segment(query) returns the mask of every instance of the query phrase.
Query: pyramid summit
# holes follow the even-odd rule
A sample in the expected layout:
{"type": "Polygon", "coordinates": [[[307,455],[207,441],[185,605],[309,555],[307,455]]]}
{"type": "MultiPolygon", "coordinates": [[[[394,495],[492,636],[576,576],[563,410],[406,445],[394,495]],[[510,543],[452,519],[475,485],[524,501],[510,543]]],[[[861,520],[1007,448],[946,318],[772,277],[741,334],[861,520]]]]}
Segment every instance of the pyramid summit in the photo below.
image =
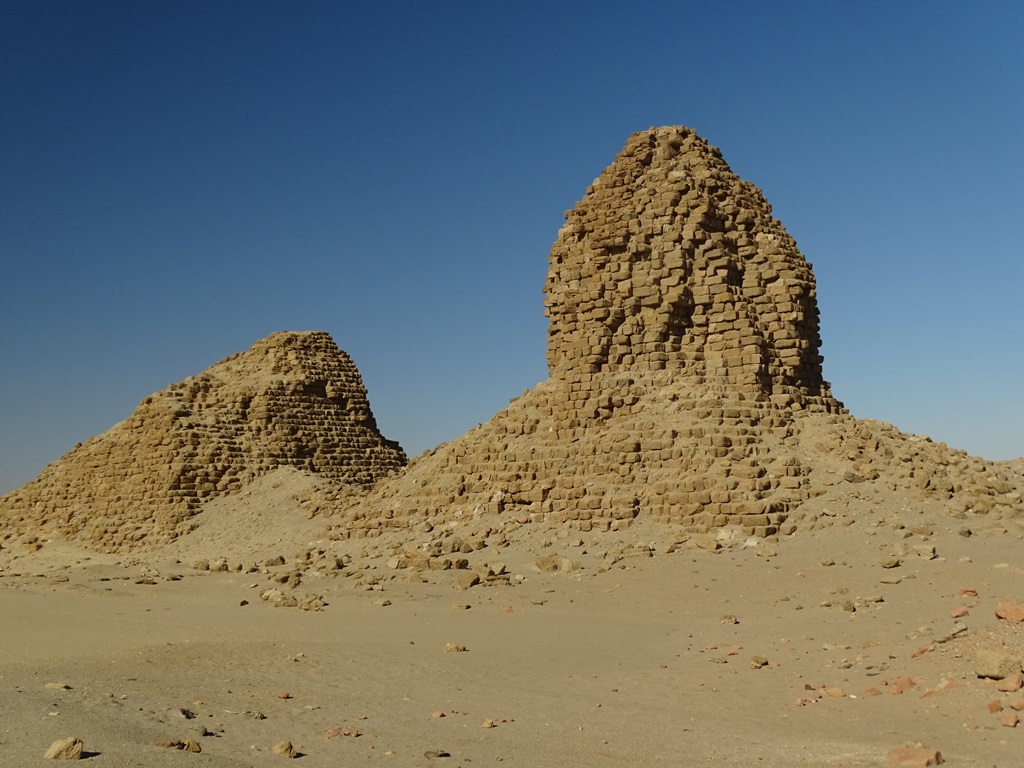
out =
{"type": "Polygon", "coordinates": [[[733,174],[718,151],[686,127],[667,127],[634,134],[611,166],[602,173],[567,217],[550,254],[545,307],[549,318],[548,359],[551,377],[577,378],[590,373],[669,370],[699,386],[786,403],[794,400],[816,410],[841,411],[822,376],[815,284],[812,270],[757,188],[733,174]]]}
{"type": "Polygon", "coordinates": [[[308,471],[335,483],[368,488],[387,473],[402,467],[407,459],[399,446],[379,434],[360,375],[350,357],[324,332],[279,332],[255,343],[248,351],[228,357],[205,371],[145,398],[129,418],[72,450],[26,486],[0,498],[0,513],[13,529],[82,540],[100,549],[115,550],[161,545],[188,530],[188,523],[205,501],[234,492],[261,475],[284,465],[308,471]]]}

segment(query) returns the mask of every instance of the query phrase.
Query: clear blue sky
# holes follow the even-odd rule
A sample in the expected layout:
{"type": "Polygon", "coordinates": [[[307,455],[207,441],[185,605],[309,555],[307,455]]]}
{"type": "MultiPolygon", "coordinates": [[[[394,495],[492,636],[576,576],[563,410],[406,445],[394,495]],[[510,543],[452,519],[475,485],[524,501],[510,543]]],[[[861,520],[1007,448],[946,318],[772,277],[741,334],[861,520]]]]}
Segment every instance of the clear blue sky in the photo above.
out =
{"type": "Polygon", "coordinates": [[[128,416],[140,400],[277,330],[327,330],[360,366],[379,425],[412,455],[461,434],[546,377],[542,289],[548,252],[563,217],[633,132],[653,125],[686,124],[720,147],[735,172],[759,185],[816,270],[827,379],[852,411],[996,460],[1024,455],[1024,237],[1024,5],[1013,2],[463,2],[141,2],[5,0],[0,13],[0,493],[15,489],[79,442],[128,416]]]}

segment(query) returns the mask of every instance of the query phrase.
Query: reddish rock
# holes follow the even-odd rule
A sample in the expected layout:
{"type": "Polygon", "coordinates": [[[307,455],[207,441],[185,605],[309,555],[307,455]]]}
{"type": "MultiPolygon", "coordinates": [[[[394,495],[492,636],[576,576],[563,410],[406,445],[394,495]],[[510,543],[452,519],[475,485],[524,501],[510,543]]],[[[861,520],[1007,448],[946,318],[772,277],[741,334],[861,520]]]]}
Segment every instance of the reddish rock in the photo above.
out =
{"type": "Polygon", "coordinates": [[[881,696],[882,692],[877,688],[873,687],[869,687],[860,694],[861,698],[866,698],[870,697],[881,696]]]}
{"type": "Polygon", "coordinates": [[[988,711],[993,714],[999,713],[1003,711],[1003,707],[1001,701],[997,700],[993,700],[988,703],[988,711]]]}
{"type": "Polygon", "coordinates": [[[1019,672],[1018,672],[999,681],[996,686],[999,691],[1004,692],[1015,692],[1024,687],[1024,676],[1019,672]]]}
{"type": "Polygon", "coordinates": [[[960,618],[965,617],[969,615],[969,611],[967,607],[962,605],[955,608],[950,611],[950,616],[953,618],[960,618]]]}
{"type": "Polygon", "coordinates": [[[1024,605],[1010,600],[999,602],[995,610],[995,615],[999,618],[1012,623],[1020,623],[1024,622],[1024,605]]]}
{"type": "Polygon", "coordinates": [[[1019,722],[1018,716],[1015,712],[1007,711],[1002,714],[999,719],[1001,724],[1006,727],[1016,727],[1019,722]]]}
{"type": "Polygon", "coordinates": [[[973,597],[977,597],[977,593],[976,589],[969,587],[961,587],[958,591],[958,595],[962,596],[973,597]]]}
{"type": "Polygon", "coordinates": [[[916,658],[934,650],[935,648],[935,643],[930,643],[918,649],[911,654],[911,658],[916,658]]]}
{"type": "Polygon", "coordinates": [[[942,764],[944,760],[938,750],[923,746],[902,746],[892,748],[888,754],[889,765],[898,766],[904,768],[926,768],[942,764]]]}

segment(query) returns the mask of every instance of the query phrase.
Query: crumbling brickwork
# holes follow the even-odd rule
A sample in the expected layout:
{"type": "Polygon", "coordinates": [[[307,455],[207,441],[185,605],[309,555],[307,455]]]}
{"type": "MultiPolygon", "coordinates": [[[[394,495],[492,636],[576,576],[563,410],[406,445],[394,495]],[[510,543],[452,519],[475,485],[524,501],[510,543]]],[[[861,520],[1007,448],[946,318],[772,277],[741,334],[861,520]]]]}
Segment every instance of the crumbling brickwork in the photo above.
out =
{"type": "Polygon", "coordinates": [[[795,400],[811,410],[839,411],[822,376],[815,284],[812,270],[757,188],[732,173],[717,151],[688,128],[670,127],[633,134],[612,166],[605,170],[567,217],[550,254],[545,294],[549,320],[548,359],[551,377],[581,381],[580,374],[669,370],[679,377],[783,405],[795,400]]]}
{"type": "Polygon", "coordinates": [[[733,174],[716,149],[685,127],[669,127],[637,132],[571,211],[552,248],[545,287],[550,378],[459,439],[438,447],[343,511],[336,533],[348,537],[374,536],[388,528],[492,518],[559,522],[582,531],[622,530],[643,517],[695,533],[731,525],[760,536],[795,530],[815,499],[835,484],[872,481],[947,500],[956,509],[1000,509],[1016,501],[1009,471],[878,423],[853,419],[833,396],[823,376],[814,277],[810,267],[757,188],[733,174]]]}
{"type": "Polygon", "coordinates": [[[504,523],[559,522],[579,531],[625,530],[641,517],[697,533],[731,525],[761,537],[795,530],[834,485],[874,482],[916,497],[947,500],[954,515],[970,510],[1000,516],[1020,507],[1024,485],[1017,464],[992,464],[887,425],[853,418],[833,396],[823,373],[814,277],[808,264],[757,188],[733,175],[717,150],[687,128],[670,127],[638,132],[570,212],[551,250],[546,289],[549,378],[466,435],[425,454],[400,471],[406,456],[377,432],[362,383],[352,362],[324,333],[276,334],[201,374],[147,398],[129,419],[74,450],[31,483],[0,500],[0,521],[12,532],[50,531],[116,551],[158,544],[184,531],[205,498],[230,493],[274,467],[288,465],[317,473],[335,484],[314,509],[330,516],[337,537],[372,537],[389,530],[463,523],[500,516],[504,523]]]}
{"type": "Polygon", "coordinates": [[[352,360],[324,332],[294,333],[282,332],[257,342],[246,352],[229,357],[201,373],[145,398],[129,418],[82,444],[48,467],[36,480],[0,499],[0,514],[10,525],[10,530],[52,532],[110,550],[160,544],[181,533],[206,499],[234,492],[254,478],[284,464],[308,470],[337,483],[369,487],[382,476],[405,465],[407,459],[401,448],[378,433],[361,378],[352,360]]]}
{"type": "Polygon", "coordinates": [[[805,478],[809,470],[786,444],[798,431],[794,413],[843,414],[822,376],[815,284],[811,269],[760,193],[731,172],[718,151],[686,127],[668,127],[636,133],[567,217],[550,254],[546,285],[549,379],[484,425],[414,464],[406,476],[382,485],[353,512],[356,526],[400,525],[409,516],[447,516],[491,511],[561,520],[586,530],[622,528],[641,515],[696,531],[732,524],[765,536],[781,529],[792,509],[808,497],[805,478]],[[432,479],[417,482],[421,471],[432,479]]]}

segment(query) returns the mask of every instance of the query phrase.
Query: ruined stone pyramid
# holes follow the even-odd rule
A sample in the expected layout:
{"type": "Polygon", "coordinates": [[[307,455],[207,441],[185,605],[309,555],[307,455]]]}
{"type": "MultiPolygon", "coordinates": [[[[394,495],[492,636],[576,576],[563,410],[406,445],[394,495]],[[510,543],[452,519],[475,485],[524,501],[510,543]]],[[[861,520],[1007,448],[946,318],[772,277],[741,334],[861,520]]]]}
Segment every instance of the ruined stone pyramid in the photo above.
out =
{"type": "Polygon", "coordinates": [[[407,462],[399,445],[383,438],[378,431],[359,372],[348,355],[340,350],[328,334],[281,332],[257,342],[247,351],[227,358],[203,372],[145,398],[128,419],[73,449],[30,483],[0,499],[0,534],[10,537],[20,533],[55,534],[111,551],[159,545],[188,530],[189,520],[207,499],[234,492],[255,478],[283,465],[311,471],[337,484],[367,487],[407,462]]]}
{"type": "Polygon", "coordinates": [[[612,166],[604,171],[568,216],[550,255],[545,304],[549,318],[548,359],[550,376],[584,385],[590,375],[669,371],[699,387],[779,405],[794,403],[815,410],[841,412],[822,376],[815,284],[812,270],[757,188],[733,174],[718,152],[689,129],[675,127],[634,134],[612,166]]]}
{"type": "Polygon", "coordinates": [[[325,333],[281,333],[143,401],[130,418],[73,450],[28,485],[0,499],[0,542],[22,535],[60,535],[112,552],[155,547],[185,533],[205,500],[233,492],[276,467],[289,466],[317,474],[332,484],[318,505],[339,538],[363,538],[395,530],[488,520],[522,524],[544,521],[583,531],[625,531],[637,520],[657,521],[689,534],[729,526],[758,537],[792,532],[824,515],[833,488],[884,488],[891,498],[939,500],[955,515],[969,510],[1000,516],[1023,508],[1024,462],[992,463],[877,422],[854,419],[836,400],[823,376],[814,278],[810,267],[757,188],[734,175],[716,149],[685,127],[667,127],[636,133],[567,217],[550,254],[546,294],[549,378],[480,426],[408,464],[400,447],[379,435],[356,367],[325,333]]]}
{"type": "Polygon", "coordinates": [[[368,498],[348,507],[337,525],[339,536],[362,537],[423,522],[459,521],[495,514],[522,521],[558,521],[584,531],[625,529],[638,517],[675,525],[692,533],[731,525],[760,537],[794,530],[810,508],[804,505],[836,483],[872,481],[945,499],[975,489],[960,507],[1010,503],[1014,486],[1003,469],[885,425],[853,419],[833,396],[823,376],[814,278],[810,267],[757,188],[735,176],[716,149],[685,127],[669,127],[637,132],[566,217],[550,255],[546,285],[549,378],[486,423],[415,461],[400,475],[381,482],[368,498]]]}

